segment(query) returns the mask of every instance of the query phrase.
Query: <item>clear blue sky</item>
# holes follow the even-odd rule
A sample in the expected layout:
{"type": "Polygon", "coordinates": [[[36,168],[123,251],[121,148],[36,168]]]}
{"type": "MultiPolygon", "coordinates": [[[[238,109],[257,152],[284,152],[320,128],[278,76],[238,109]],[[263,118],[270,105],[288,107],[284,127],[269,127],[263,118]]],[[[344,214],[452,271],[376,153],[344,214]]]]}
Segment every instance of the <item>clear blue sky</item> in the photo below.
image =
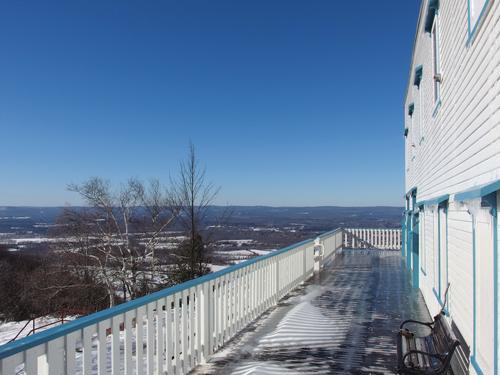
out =
{"type": "Polygon", "coordinates": [[[0,5],[0,205],[60,205],[79,202],[73,194],[66,191],[66,184],[99,175],[119,184],[130,176],[168,180],[169,173],[175,173],[179,160],[185,157],[190,139],[194,143],[212,181],[222,188],[217,203],[283,205],[402,205],[404,166],[402,105],[419,5],[419,0],[389,1],[277,0],[225,1],[3,1],[0,5]]]}

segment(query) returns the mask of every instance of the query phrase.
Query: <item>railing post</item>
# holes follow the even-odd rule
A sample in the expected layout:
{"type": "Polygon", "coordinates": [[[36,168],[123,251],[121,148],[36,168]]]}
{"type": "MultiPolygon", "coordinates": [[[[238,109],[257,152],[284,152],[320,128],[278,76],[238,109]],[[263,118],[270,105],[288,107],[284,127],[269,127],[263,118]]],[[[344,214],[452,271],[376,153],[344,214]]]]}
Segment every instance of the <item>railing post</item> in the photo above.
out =
{"type": "Polygon", "coordinates": [[[276,266],[275,268],[276,270],[276,281],[275,279],[276,285],[276,292],[275,290],[276,296],[276,301],[277,303],[280,299],[280,281],[279,262],[279,258],[278,256],[275,262],[276,266]]]}
{"type": "Polygon", "coordinates": [[[320,272],[322,265],[324,253],[324,247],[322,243],[321,244],[321,240],[319,237],[315,239],[314,244],[314,272],[316,273],[320,272]]]}
{"type": "Polygon", "coordinates": [[[303,253],[303,273],[302,277],[303,281],[305,281],[307,277],[307,250],[308,250],[307,246],[304,246],[303,253]]]}

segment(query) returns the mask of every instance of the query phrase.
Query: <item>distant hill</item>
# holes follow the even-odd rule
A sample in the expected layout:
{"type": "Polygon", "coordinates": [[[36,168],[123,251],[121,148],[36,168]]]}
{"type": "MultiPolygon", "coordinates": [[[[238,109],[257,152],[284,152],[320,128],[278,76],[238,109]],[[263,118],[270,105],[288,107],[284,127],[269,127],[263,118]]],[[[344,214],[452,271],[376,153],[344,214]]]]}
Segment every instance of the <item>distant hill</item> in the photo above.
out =
{"type": "MultiPolygon", "coordinates": [[[[271,226],[302,225],[312,230],[320,230],[338,227],[338,226],[351,227],[399,227],[404,207],[386,207],[382,206],[370,207],[352,207],[330,206],[308,207],[281,207],[259,206],[211,206],[207,220],[207,225],[217,224],[217,218],[222,216],[226,212],[232,213],[225,224],[240,226],[271,226]]],[[[36,234],[45,234],[50,226],[54,223],[64,207],[18,207],[6,206],[0,208],[0,233],[21,234],[31,233],[36,234]]]]}

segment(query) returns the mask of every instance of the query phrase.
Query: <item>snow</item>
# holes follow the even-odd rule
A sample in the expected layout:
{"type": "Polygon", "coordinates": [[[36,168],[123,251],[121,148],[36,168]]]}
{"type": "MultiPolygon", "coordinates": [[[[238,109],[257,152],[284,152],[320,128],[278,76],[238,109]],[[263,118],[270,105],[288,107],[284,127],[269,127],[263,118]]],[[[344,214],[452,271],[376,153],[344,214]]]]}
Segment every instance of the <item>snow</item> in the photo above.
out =
{"type": "Polygon", "coordinates": [[[216,272],[226,268],[230,266],[228,265],[219,265],[209,264],[209,266],[212,272],[216,272]]]}
{"type": "Polygon", "coordinates": [[[240,247],[245,244],[251,244],[257,241],[254,240],[252,239],[239,239],[235,240],[221,240],[217,242],[224,244],[229,243],[233,243],[239,247],[240,247]]]}
{"type": "Polygon", "coordinates": [[[338,335],[341,327],[332,324],[331,320],[323,314],[319,308],[312,305],[311,300],[320,295],[321,288],[317,288],[304,296],[301,302],[288,312],[278,325],[275,330],[261,338],[258,346],[256,350],[261,351],[276,347],[284,348],[285,347],[318,347],[323,348],[329,346],[338,335]]]}
{"type": "Polygon", "coordinates": [[[250,230],[255,231],[253,232],[264,231],[278,232],[282,231],[278,228],[274,227],[250,227],[250,230]]]}
{"type": "Polygon", "coordinates": [[[254,255],[250,250],[229,250],[227,251],[214,251],[213,254],[219,256],[226,256],[230,257],[235,256],[246,256],[246,257],[254,255]]]}
{"type": "Polygon", "coordinates": [[[249,251],[255,254],[260,256],[261,255],[265,255],[273,251],[275,251],[275,249],[250,249],[247,251],[249,251]]]}
{"type": "MultiPolygon", "coordinates": [[[[241,338],[215,353],[209,363],[201,366],[194,370],[193,374],[217,374],[219,360],[223,364],[228,362],[234,364],[223,368],[220,374],[251,375],[300,374],[304,368],[291,369],[284,366],[272,354],[289,351],[293,352],[301,348],[315,348],[327,350],[338,343],[339,336],[344,337],[348,332],[349,326],[348,322],[344,323],[332,324],[332,319],[311,302],[328,291],[328,287],[313,285],[306,288],[306,294],[294,296],[287,303],[280,307],[272,310],[242,334],[241,338]]],[[[329,368],[321,368],[318,373],[331,373],[329,368]]]]}
{"type": "MultiPolygon", "coordinates": [[[[6,322],[0,323],[0,345],[6,344],[12,339],[25,327],[22,333],[19,338],[26,336],[31,330],[33,328],[31,321],[27,326],[28,320],[16,322],[6,322]]],[[[46,317],[37,318],[35,322],[36,332],[40,332],[53,327],[60,325],[60,317],[44,316],[46,317]],[[51,323],[55,323],[49,327],[37,328],[51,323]]],[[[74,315],[70,317],[65,317],[65,320],[72,320],[76,318],[74,315]]]]}

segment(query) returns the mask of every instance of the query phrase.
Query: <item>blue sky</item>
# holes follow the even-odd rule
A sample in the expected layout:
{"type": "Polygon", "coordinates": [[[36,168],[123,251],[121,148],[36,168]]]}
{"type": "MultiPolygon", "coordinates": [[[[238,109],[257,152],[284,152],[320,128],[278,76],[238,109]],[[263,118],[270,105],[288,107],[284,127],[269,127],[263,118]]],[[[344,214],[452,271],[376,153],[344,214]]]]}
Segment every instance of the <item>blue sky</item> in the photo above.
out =
{"type": "Polygon", "coordinates": [[[419,0],[391,1],[276,0],[228,1],[5,1],[0,4],[0,146],[0,205],[60,205],[78,202],[77,197],[66,191],[66,184],[98,175],[118,184],[131,176],[147,179],[155,176],[166,182],[186,154],[190,139],[194,144],[211,180],[222,188],[216,203],[255,205],[402,205],[404,169],[402,105],[419,5],[419,0]]]}

